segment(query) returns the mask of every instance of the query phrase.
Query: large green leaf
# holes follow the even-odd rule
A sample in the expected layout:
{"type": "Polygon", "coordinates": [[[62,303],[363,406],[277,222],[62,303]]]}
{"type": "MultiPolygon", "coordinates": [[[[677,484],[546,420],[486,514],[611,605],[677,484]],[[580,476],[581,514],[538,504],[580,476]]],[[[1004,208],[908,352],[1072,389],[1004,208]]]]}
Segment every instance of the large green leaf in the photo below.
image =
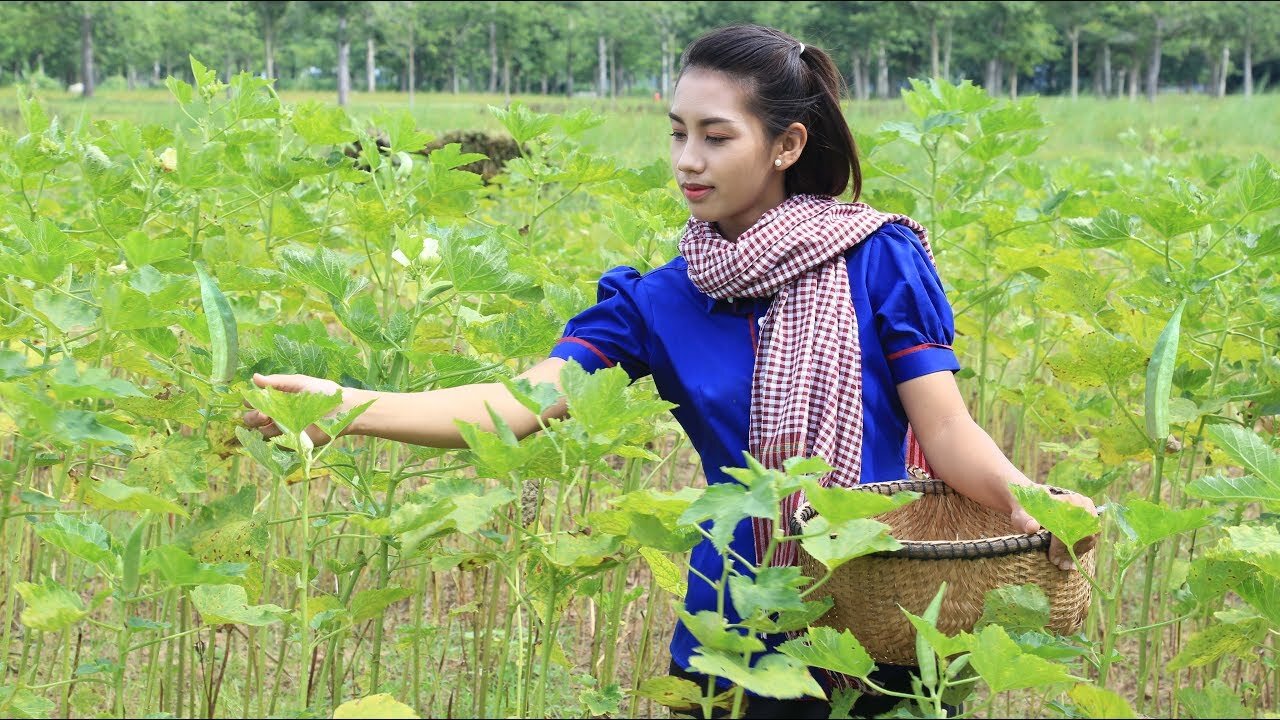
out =
{"type": "Polygon", "coordinates": [[[85,522],[73,516],[56,513],[51,521],[42,522],[35,525],[35,532],[45,541],[91,563],[100,565],[109,571],[116,571],[116,553],[112,550],[108,533],[102,526],[93,521],[85,522]]]}
{"type": "Polygon", "coordinates": [[[80,596],[50,578],[41,585],[28,582],[17,582],[14,587],[23,599],[25,606],[20,617],[22,624],[31,629],[46,631],[60,631],[76,623],[89,614],[80,596]]]}
{"type": "Polygon", "coordinates": [[[771,566],[758,569],[754,578],[739,574],[732,574],[728,580],[730,593],[734,606],[742,618],[752,618],[757,611],[767,614],[788,610],[799,610],[803,608],[803,600],[799,591],[806,583],[806,579],[801,573],[799,568],[794,566],[778,567],[771,566]]]}
{"type": "Polygon", "coordinates": [[[978,635],[972,651],[971,664],[988,685],[993,694],[1018,689],[1040,687],[1071,681],[1065,666],[1031,655],[1025,654],[999,625],[987,625],[978,635]]]}
{"type": "Polygon", "coordinates": [[[679,520],[683,523],[697,523],[708,519],[713,522],[709,532],[713,544],[719,552],[724,552],[733,538],[738,523],[748,516],[743,509],[747,489],[734,483],[719,483],[706,488],[702,495],[686,509],[679,520]]]}
{"type": "Polygon", "coordinates": [[[817,516],[805,526],[805,535],[813,535],[801,541],[805,551],[832,571],[852,559],[875,552],[901,549],[902,544],[890,536],[890,527],[878,521],[860,518],[832,524],[825,517],[817,516]]]}
{"type": "Polygon", "coordinates": [[[419,717],[410,707],[394,699],[391,695],[382,693],[355,700],[351,700],[343,703],[333,710],[333,716],[334,720],[357,719],[380,719],[384,718],[393,719],[415,719],[419,717]]]}
{"type": "Polygon", "coordinates": [[[721,651],[701,648],[690,658],[691,669],[704,674],[725,678],[758,695],[781,699],[791,699],[807,696],[824,699],[825,695],[804,664],[788,656],[774,653],[763,656],[754,666],[750,666],[741,658],[721,651]]]}
{"type": "Polygon", "coordinates": [[[65,356],[49,376],[50,386],[56,398],[62,401],[72,401],[86,399],[107,399],[137,397],[147,397],[134,384],[124,379],[112,376],[108,370],[101,368],[86,368],[80,371],[71,357],[65,356]]]}
{"type": "Polygon", "coordinates": [[[1206,525],[1215,511],[1213,507],[1197,508],[1189,508],[1177,510],[1152,503],[1146,500],[1134,499],[1120,508],[1121,526],[1126,533],[1141,546],[1151,545],[1173,535],[1197,529],[1206,525]]]}
{"type": "Polygon", "coordinates": [[[111,478],[101,481],[91,481],[83,484],[84,501],[91,506],[112,510],[119,510],[139,512],[149,510],[164,513],[173,513],[186,517],[188,513],[183,507],[171,501],[148,492],[142,488],[126,485],[117,480],[111,478]]]}
{"type": "Polygon", "coordinates": [[[351,601],[351,614],[353,623],[381,617],[385,608],[416,593],[413,589],[398,587],[388,587],[386,588],[374,588],[363,590],[355,594],[351,601]]]}
{"type": "Polygon", "coordinates": [[[1125,699],[1113,691],[1093,685],[1080,684],[1071,689],[1068,694],[1075,703],[1078,711],[1086,718],[1117,719],[1134,718],[1138,717],[1133,709],[1125,699]]]}
{"type": "Polygon", "coordinates": [[[51,717],[56,706],[53,702],[37,695],[29,690],[8,685],[0,685],[0,716],[14,718],[22,718],[43,719],[51,717]]]}
{"type": "Polygon", "coordinates": [[[1010,485],[1010,489],[1024,509],[1046,529],[1056,536],[1069,547],[1073,547],[1078,541],[1100,531],[1100,523],[1098,517],[1081,507],[1055,499],[1041,486],[1010,485]]]}
{"type": "Polygon", "coordinates": [[[294,435],[301,433],[310,425],[322,419],[341,404],[341,391],[330,394],[314,392],[288,392],[267,388],[254,388],[244,391],[245,400],[253,407],[272,419],[284,432],[294,435]]]}
{"type": "Polygon", "coordinates": [[[703,648],[737,654],[759,652],[765,650],[764,642],[754,635],[730,628],[722,615],[717,612],[709,610],[700,611],[695,615],[679,609],[678,614],[685,627],[698,641],[703,648]]]}
{"type": "Polygon", "coordinates": [[[361,261],[357,257],[346,255],[323,246],[310,249],[292,244],[281,251],[278,258],[281,267],[289,277],[315,288],[344,303],[368,284],[368,278],[352,269],[361,261]]]}
{"type": "Polygon", "coordinates": [[[1187,493],[1192,496],[1213,502],[1234,502],[1241,503],[1260,502],[1272,509],[1280,508],[1280,485],[1255,475],[1246,475],[1241,477],[1225,476],[1202,476],[1191,482],[1187,487],[1187,493]]]}
{"type": "Polygon", "coordinates": [[[201,585],[244,584],[244,576],[248,566],[244,563],[221,563],[213,564],[200,562],[185,551],[173,545],[162,545],[147,552],[143,564],[144,571],[154,571],[162,577],[167,585],[180,587],[201,585]]]}
{"type": "Polygon", "coordinates": [[[848,629],[841,632],[829,627],[820,626],[810,628],[804,636],[787,641],[778,647],[778,651],[808,666],[821,668],[851,676],[865,678],[875,667],[873,660],[861,644],[848,629]]]}
{"type": "Polygon", "coordinates": [[[1220,678],[1212,678],[1206,688],[1198,689],[1192,687],[1182,688],[1177,691],[1177,699],[1189,717],[1199,720],[1206,720],[1220,718],[1239,718],[1248,717],[1250,713],[1241,701],[1238,691],[1228,686],[1220,678]]]}
{"type": "Polygon", "coordinates": [[[1262,154],[1255,154],[1247,166],[1241,169],[1238,184],[1241,203],[1248,212],[1259,212],[1280,206],[1280,173],[1262,154]]]}
{"type": "Polygon", "coordinates": [[[1096,216],[1081,218],[1070,218],[1063,220],[1072,231],[1072,241],[1079,246],[1089,248],[1098,248],[1116,244],[1130,239],[1133,235],[1133,223],[1129,216],[1111,208],[1104,208],[1096,216]]]}
{"type": "Polygon", "coordinates": [[[1042,588],[1034,584],[1001,586],[985,593],[983,612],[977,625],[998,624],[1013,632],[1033,630],[1039,630],[1050,622],[1050,606],[1042,588]]]}
{"type": "Polygon", "coordinates": [[[196,609],[200,612],[203,623],[210,625],[233,624],[243,624],[253,626],[265,626],[279,621],[290,614],[287,610],[273,604],[249,605],[245,588],[239,585],[225,584],[223,585],[201,585],[190,589],[190,597],[196,609]]]}
{"type": "Polygon", "coordinates": [[[683,572],[669,559],[665,553],[650,547],[640,547],[639,552],[646,562],[654,579],[660,587],[678,598],[684,598],[688,589],[688,584],[683,572]]]}
{"type": "Polygon", "coordinates": [[[1211,625],[1183,641],[1180,652],[1166,664],[1167,671],[1171,673],[1186,668],[1204,666],[1229,654],[1240,654],[1252,651],[1255,646],[1263,641],[1268,631],[1268,622],[1259,618],[1236,624],[1222,623],[1211,625]]]}
{"type": "Polygon", "coordinates": [[[529,279],[511,271],[507,247],[497,236],[470,236],[454,230],[440,232],[439,247],[443,270],[458,292],[506,293],[528,287],[530,283],[529,279]]]}
{"type": "Polygon", "coordinates": [[[805,497],[819,515],[836,524],[855,519],[873,517],[906,505],[920,497],[920,493],[910,492],[900,492],[889,495],[865,491],[852,491],[838,486],[822,487],[815,481],[805,482],[805,497]]]}
{"type": "Polygon", "coordinates": [[[1207,431],[1213,441],[1246,469],[1270,484],[1280,486],[1280,454],[1253,431],[1234,424],[1216,424],[1208,426],[1207,431]]]}
{"type": "Polygon", "coordinates": [[[298,104],[293,110],[291,122],[294,130],[309,144],[323,146],[331,146],[352,142],[355,138],[355,133],[351,127],[351,121],[342,107],[333,104],[314,101],[307,101],[298,104]]]}
{"type": "Polygon", "coordinates": [[[145,437],[126,467],[125,483],[130,485],[147,488],[154,492],[173,491],[184,493],[205,492],[208,488],[208,472],[205,455],[209,452],[208,441],[203,437],[178,434],[145,437]]]}

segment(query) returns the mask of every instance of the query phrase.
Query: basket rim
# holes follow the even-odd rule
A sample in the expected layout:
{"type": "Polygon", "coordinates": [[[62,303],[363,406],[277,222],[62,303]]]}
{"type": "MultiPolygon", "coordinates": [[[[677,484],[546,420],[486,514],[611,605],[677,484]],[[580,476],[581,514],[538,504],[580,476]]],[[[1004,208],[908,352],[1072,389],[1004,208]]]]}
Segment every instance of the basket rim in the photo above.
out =
{"type": "MultiPolygon", "coordinates": [[[[970,540],[945,541],[941,540],[898,540],[902,548],[871,553],[861,557],[889,559],[938,560],[976,559],[991,558],[1047,550],[1053,535],[1045,529],[1033,534],[1013,534],[970,540]]],[[[903,479],[897,480],[860,484],[847,489],[872,492],[888,495],[903,491],[911,491],[923,494],[954,495],[959,493],[939,479],[903,479]]],[[[812,517],[801,520],[800,515],[806,510],[813,510],[807,503],[799,508],[791,522],[800,528],[812,517]]],[[[1074,494],[1070,490],[1044,485],[1053,494],[1074,494]]]]}

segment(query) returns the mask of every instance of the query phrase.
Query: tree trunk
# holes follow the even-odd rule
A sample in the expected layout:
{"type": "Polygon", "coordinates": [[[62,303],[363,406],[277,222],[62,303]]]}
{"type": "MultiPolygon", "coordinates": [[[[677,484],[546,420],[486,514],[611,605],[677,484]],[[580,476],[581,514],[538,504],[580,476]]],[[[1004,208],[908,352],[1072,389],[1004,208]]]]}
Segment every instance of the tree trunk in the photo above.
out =
{"type": "Polygon", "coordinates": [[[1128,84],[1129,98],[1131,102],[1136,101],[1139,90],[1140,81],[1141,61],[1135,57],[1131,65],[1128,75],[1128,84]]]}
{"type": "Polygon", "coordinates": [[[617,56],[617,45],[615,42],[610,48],[610,96],[614,98],[618,96],[620,85],[620,75],[617,56]]]}
{"type": "Polygon", "coordinates": [[[1225,96],[1226,92],[1226,82],[1230,69],[1230,54],[1229,45],[1224,43],[1222,49],[1220,65],[1221,67],[1220,74],[1217,86],[1217,97],[1221,98],[1225,96]]]}
{"type": "Polygon", "coordinates": [[[1243,76],[1243,90],[1246,98],[1251,98],[1254,90],[1252,60],[1252,46],[1251,37],[1246,36],[1244,43],[1242,64],[1243,76]]]}
{"type": "Polygon", "coordinates": [[[930,19],[930,65],[932,78],[937,78],[939,71],[939,41],[936,16],[930,19]]]}
{"type": "Polygon", "coordinates": [[[135,66],[130,63],[127,67],[127,71],[126,75],[127,81],[127,86],[130,91],[136,90],[137,86],[137,72],[135,66]]]}
{"type": "Polygon", "coordinates": [[[274,28],[272,19],[269,17],[264,19],[264,42],[265,64],[265,78],[270,80],[275,78],[274,41],[274,28]]]}
{"type": "Polygon", "coordinates": [[[366,69],[367,91],[372,94],[376,91],[376,70],[375,41],[373,37],[368,37],[366,48],[366,69]]]}
{"type": "Polygon", "coordinates": [[[1111,51],[1109,43],[1104,43],[1103,48],[1103,71],[1104,95],[1110,98],[1112,89],[1112,74],[1111,51]]]}
{"type": "Polygon", "coordinates": [[[999,60],[995,58],[991,58],[987,61],[984,85],[988,94],[992,96],[999,94],[1000,89],[996,87],[999,60]]]}
{"type": "Polygon", "coordinates": [[[1117,97],[1125,95],[1126,90],[1127,68],[1121,68],[1116,71],[1116,82],[1115,84],[1117,97]]]}
{"type": "Polygon", "coordinates": [[[574,93],[573,43],[574,33],[574,16],[569,13],[568,24],[568,33],[566,41],[566,96],[571,98],[574,93]]]}
{"type": "Polygon", "coordinates": [[[94,78],[93,19],[89,9],[85,8],[82,12],[81,17],[81,80],[83,84],[82,97],[87,98],[93,97],[95,85],[94,78]]]}
{"type": "MultiPolygon", "coordinates": [[[[412,110],[414,104],[416,84],[416,42],[414,28],[411,26],[408,30],[408,50],[407,73],[408,81],[409,105],[412,110]]],[[[456,86],[456,62],[454,63],[455,84],[456,86]]]]}
{"type": "Polygon", "coordinates": [[[1215,58],[1212,64],[1209,82],[1204,87],[1204,91],[1206,95],[1212,95],[1216,93],[1222,69],[1221,58],[1215,58]]]}
{"type": "Polygon", "coordinates": [[[670,51],[670,42],[669,35],[664,32],[661,43],[661,77],[660,86],[663,99],[669,98],[670,94],[670,78],[671,74],[670,51]]]}
{"type": "Polygon", "coordinates": [[[889,73],[887,53],[887,48],[885,42],[880,42],[878,48],[877,53],[878,73],[876,85],[877,95],[879,98],[886,99],[889,97],[889,73]]]}
{"type": "Polygon", "coordinates": [[[1019,73],[1016,68],[1011,70],[1010,77],[1010,96],[1012,100],[1016,100],[1018,97],[1018,85],[1019,73]]]}
{"type": "Polygon", "coordinates": [[[860,55],[858,59],[859,63],[861,94],[860,99],[864,101],[869,100],[871,96],[870,67],[870,57],[865,55],[860,55]]]}
{"type": "Polygon", "coordinates": [[[1156,17],[1155,31],[1147,75],[1147,95],[1149,101],[1154,102],[1157,94],[1162,53],[1162,36],[1165,28],[1163,18],[1156,17]]]}
{"type": "Polygon", "coordinates": [[[502,88],[506,103],[509,104],[511,96],[511,73],[510,50],[504,50],[503,55],[502,84],[502,88]]]}
{"type": "Polygon", "coordinates": [[[942,67],[943,76],[950,80],[950,71],[952,55],[953,41],[953,29],[951,23],[948,21],[945,34],[944,45],[943,68],[942,67]]]}
{"type": "Polygon", "coordinates": [[[597,80],[597,96],[602,98],[606,96],[608,80],[607,66],[608,58],[608,46],[606,37],[602,34],[597,37],[598,57],[597,80]]]}
{"type": "MultiPolygon", "coordinates": [[[[41,76],[45,75],[44,56],[44,52],[37,52],[36,63],[37,61],[37,71],[41,76]]],[[[16,64],[15,66],[15,76],[17,75],[16,64]]]]}
{"type": "Polygon", "coordinates": [[[1073,100],[1078,98],[1079,80],[1079,28],[1072,28],[1069,33],[1069,37],[1071,44],[1071,96],[1073,100]]]}
{"type": "Polygon", "coordinates": [[[338,104],[345,107],[348,103],[350,88],[350,75],[349,68],[350,42],[347,36],[347,28],[348,18],[341,15],[338,20],[338,57],[337,80],[338,104]]]}
{"type": "Polygon", "coordinates": [[[858,53],[859,52],[855,51],[851,53],[851,74],[853,85],[853,95],[856,100],[863,100],[862,58],[858,53]]]}
{"type": "Polygon", "coordinates": [[[489,35],[489,54],[490,58],[489,93],[493,93],[497,91],[498,75],[498,58],[496,42],[496,22],[490,21],[488,25],[489,35]]]}

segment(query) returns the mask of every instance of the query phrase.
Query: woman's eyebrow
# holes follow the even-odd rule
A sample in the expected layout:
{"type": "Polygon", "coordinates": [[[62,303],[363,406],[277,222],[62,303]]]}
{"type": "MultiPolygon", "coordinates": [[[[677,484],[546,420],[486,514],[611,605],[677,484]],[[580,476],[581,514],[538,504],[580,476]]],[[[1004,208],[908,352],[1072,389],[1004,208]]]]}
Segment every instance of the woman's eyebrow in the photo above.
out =
{"type": "MultiPolygon", "coordinates": [[[[703,126],[706,126],[714,124],[732,124],[733,121],[729,119],[720,117],[711,117],[702,120],[696,124],[703,126]]],[[[679,116],[672,112],[668,113],[670,119],[681,124],[685,124],[685,121],[679,116]]]]}

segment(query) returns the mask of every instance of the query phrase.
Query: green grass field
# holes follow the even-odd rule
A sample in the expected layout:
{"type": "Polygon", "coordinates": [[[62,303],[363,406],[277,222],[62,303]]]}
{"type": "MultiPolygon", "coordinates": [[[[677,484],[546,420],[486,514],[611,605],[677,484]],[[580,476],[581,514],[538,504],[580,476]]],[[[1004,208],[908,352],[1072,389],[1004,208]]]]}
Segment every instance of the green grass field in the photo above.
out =
{"type": "MultiPolygon", "coordinates": [[[[1152,149],[1153,137],[1183,138],[1192,149],[1238,157],[1275,151],[1280,133],[1280,95],[1271,94],[1246,99],[1240,95],[1219,99],[1198,95],[1162,95],[1154,105],[1143,100],[1101,100],[1086,96],[1074,101],[1064,97],[1042,97],[1038,105],[1050,126],[1048,141],[1034,156],[1046,162],[1070,159],[1135,162],[1152,149]]],[[[609,121],[588,132],[583,140],[629,164],[645,164],[665,157],[666,103],[631,98],[602,101],[532,95],[511,97],[538,111],[558,113],[588,107],[609,115],[609,121]]],[[[40,95],[69,125],[94,121],[130,120],[134,122],[181,123],[186,120],[166,89],[102,92],[87,102],[64,92],[44,92],[40,95]]],[[[508,100],[500,94],[416,94],[412,110],[421,127],[437,132],[459,129],[499,130],[501,126],[486,109],[490,105],[502,106],[508,100]]],[[[882,122],[907,119],[910,115],[902,100],[850,102],[845,113],[856,137],[875,130],[882,122]]],[[[353,92],[348,110],[359,119],[380,110],[410,107],[407,93],[384,92],[375,94],[353,92]]],[[[0,126],[14,130],[19,122],[14,87],[0,89],[0,126]]],[[[306,101],[337,102],[331,92],[283,92],[280,98],[291,105],[306,101]]]]}

